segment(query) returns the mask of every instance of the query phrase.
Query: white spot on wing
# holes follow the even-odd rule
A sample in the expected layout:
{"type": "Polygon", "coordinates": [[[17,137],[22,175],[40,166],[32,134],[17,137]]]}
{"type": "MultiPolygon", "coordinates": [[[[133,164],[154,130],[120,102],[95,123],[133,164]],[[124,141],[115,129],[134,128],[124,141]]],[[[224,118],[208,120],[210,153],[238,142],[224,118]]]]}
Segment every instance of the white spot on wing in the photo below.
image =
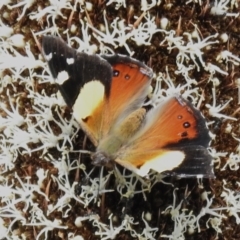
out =
{"type": "Polygon", "coordinates": [[[67,58],[66,61],[68,65],[74,64],[75,61],[74,58],[67,58]]]}
{"type": "Polygon", "coordinates": [[[57,77],[56,80],[56,84],[57,82],[60,86],[61,85],[70,78],[69,77],[69,76],[67,72],[65,71],[61,71],[62,72],[59,72],[57,77]]]}
{"type": "Polygon", "coordinates": [[[50,54],[45,54],[45,56],[44,56],[47,61],[50,61],[52,58],[52,53],[48,53],[50,54]]]}

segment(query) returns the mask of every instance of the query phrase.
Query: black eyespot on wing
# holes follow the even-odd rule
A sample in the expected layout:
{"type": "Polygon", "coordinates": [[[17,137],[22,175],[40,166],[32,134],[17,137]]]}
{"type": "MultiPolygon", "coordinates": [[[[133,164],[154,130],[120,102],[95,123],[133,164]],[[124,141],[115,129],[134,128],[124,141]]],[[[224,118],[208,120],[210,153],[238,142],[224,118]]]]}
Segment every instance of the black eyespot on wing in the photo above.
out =
{"type": "Polygon", "coordinates": [[[188,122],[184,122],[183,125],[184,128],[188,128],[192,125],[188,122]]]}
{"type": "Polygon", "coordinates": [[[119,75],[119,71],[118,70],[114,70],[113,72],[113,76],[116,77],[120,76],[119,75]]]}
{"type": "Polygon", "coordinates": [[[188,133],[186,132],[182,132],[181,135],[182,138],[186,138],[188,135],[188,133]]]}
{"type": "Polygon", "coordinates": [[[126,80],[129,80],[130,79],[130,75],[126,74],[125,77],[126,80]]]}

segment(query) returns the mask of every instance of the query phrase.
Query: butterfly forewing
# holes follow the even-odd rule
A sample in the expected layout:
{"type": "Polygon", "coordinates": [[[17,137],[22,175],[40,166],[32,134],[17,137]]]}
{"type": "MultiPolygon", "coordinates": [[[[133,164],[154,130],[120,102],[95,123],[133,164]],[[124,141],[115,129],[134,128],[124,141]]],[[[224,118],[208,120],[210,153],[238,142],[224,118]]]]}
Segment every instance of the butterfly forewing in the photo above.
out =
{"type": "Polygon", "coordinates": [[[118,55],[107,56],[89,55],[85,53],[80,53],[71,48],[58,37],[44,36],[42,42],[43,53],[49,65],[50,70],[54,78],[59,85],[59,88],[67,104],[73,108],[73,113],[75,117],[92,142],[97,147],[102,138],[109,134],[111,128],[117,127],[118,123],[123,120],[133,111],[140,107],[145,99],[151,82],[152,74],[152,70],[140,62],[129,57],[118,55]]]}

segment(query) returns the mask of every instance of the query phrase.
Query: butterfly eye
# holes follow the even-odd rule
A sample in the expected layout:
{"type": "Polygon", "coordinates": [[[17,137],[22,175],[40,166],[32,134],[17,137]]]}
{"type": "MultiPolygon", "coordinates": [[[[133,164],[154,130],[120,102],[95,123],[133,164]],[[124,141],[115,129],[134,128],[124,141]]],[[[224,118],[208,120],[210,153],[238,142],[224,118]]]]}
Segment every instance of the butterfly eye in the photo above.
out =
{"type": "Polygon", "coordinates": [[[184,122],[183,125],[184,128],[188,128],[192,125],[188,122],[184,122]]]}

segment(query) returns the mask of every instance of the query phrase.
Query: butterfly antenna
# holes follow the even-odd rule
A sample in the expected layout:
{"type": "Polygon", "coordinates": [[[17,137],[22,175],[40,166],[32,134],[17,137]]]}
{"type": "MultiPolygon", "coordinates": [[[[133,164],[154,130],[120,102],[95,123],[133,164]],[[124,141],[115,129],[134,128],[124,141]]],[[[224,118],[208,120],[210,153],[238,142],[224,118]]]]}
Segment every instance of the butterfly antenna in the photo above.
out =
{"type": "MultiPolygon", "coordinates": [[[[79,154],[78,164],[80,165],[81,161],[82,154],[87,154],[91,155],[92,153],[91,151],[85,150],[78,150],[79,154]]],[[[78,182],[80,181],[80,168],[77,168],[77,170],[75,176],[75,181],[78,182]]],[[[83,149],[85,149],[86,145],[87,138],[86,134],[83,141],[83,149]]]]}
{"type": "Polygon", "coordinates": [[[40,52],[41,54],[42,52],[42,48],[41,44],[37,38],[35,34],[32,30],[30,30],[33,36],[35,42],[40,52]]]}
{"type": "Polygon", "coordinates": [[[102,182],[103,176],[104,166],[102,166],[99,172],[99,187],[98,192],[99,190],[99,195],[101,194],[101,198],[100,213],[100,217],[103,222],[105,222],[106,218],[105,220],[105,201],[106,197],[104,189],[107,189],[109,184],[109,178],[107,181],[104,185],[103,187],[102,182]],[[101,193],[102,191],[104,193],[101,193]]]}

